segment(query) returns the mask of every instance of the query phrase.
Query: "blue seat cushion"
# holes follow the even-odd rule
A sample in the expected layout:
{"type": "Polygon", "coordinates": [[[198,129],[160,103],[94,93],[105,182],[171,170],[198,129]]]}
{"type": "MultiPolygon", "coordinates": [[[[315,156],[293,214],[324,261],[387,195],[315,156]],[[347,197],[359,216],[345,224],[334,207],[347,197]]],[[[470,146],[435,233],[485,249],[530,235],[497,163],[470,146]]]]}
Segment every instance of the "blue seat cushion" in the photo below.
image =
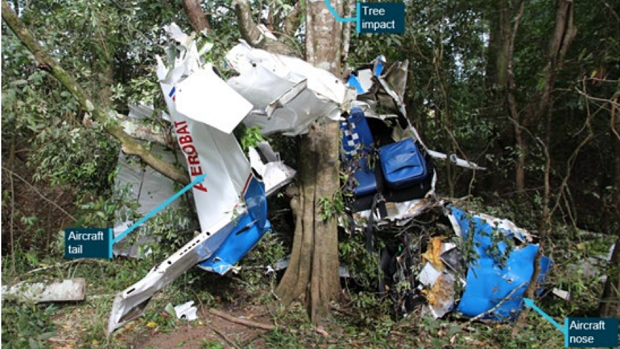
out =
{"type": "Polygon", "coordinates": [[[379,156],[382,170],[388,187],[392,189],[398,189],[405,188],[423,181],[428,175],[425,159],[413,139],[409,138],[381,147],[379,156]]]}
{"type": "Polygon", "coordinates": [[[374,171],[368,167],[368,156],[372,155],[373,136],[362,109],[358,107],[352,109],[346,121],[341,124],[343,135],[342,143],[347,167],[353,169],[353,177],[355,180],[352,190],[356,197],[377,193],[377,182],[374,171]]]}
{"type": "Polygon", "coordinates": [[[370,194],[374,194],[377,190],[377,182],[374,171],[368,167],[367,162],[367,158],[365,157],[359,160],[359,164],[360,168],[355,171],[353,175],[356,181],[356,185],[354,186],[353,191],[356,196],[361,196],[370,194]]]}

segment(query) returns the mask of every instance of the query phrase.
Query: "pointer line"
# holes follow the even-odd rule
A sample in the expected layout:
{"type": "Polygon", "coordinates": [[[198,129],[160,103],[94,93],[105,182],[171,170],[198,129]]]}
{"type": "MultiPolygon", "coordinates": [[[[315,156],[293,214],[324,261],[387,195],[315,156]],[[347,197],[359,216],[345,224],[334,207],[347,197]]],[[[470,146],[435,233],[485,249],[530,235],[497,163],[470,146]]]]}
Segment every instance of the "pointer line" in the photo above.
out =
{"type": "Polygon", "coordinates": [[[566,336],[567,336],[567,328],[558,324],[555,320],[545,313],[545,312],[535,305],[533,300],[528,298],[524,298],[525,303],[527,307],[531,307],[532,308],[547,320],[559,330],[566,336]]]}
{"type": "Polygon", "coordinates": [[[196,179],[182,189],[167,200],[161,204],[138,221],[129,228],[120,234],[112,240],[112,244],[116,243],[122,239],[128,234],[134,230],[157,213],[175,200],[187,191],[197,184],[203,182],[206,176],[207,175],[203,174],[196,177],[196,179]]]}
{"type": "MultiPolygon", "coordinates": [[[[343,18],[339,16],[339,15],[329,2],[329,0],[325,0],[325,4],[327,8],[332,14],[336,19],[339,22],[348,22],[359,21],[358,17],[353,17],[343,18]]],[[[358,11],[359,9],[359,2],[358,4],[358,11]]],[[[358,15],[359,16],[359,12],[358,15]]]]}

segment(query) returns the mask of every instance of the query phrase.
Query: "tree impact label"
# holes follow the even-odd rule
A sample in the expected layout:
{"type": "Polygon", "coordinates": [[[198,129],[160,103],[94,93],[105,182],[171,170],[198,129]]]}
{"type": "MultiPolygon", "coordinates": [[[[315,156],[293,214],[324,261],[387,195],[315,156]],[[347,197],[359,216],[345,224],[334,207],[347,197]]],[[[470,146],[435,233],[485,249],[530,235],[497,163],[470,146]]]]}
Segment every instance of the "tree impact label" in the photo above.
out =
{"type": "Polygon", "coordinates": [[[390,2],[386,3],[372,2],[356,2],[357,17],[341,18],[336,11],[331,5],[328,0],[325,0],[325,5],[338,22],[356,22],[356,33],[381,34],[403,34],[405,31],[405,4],[402,2],[390,2]]]}

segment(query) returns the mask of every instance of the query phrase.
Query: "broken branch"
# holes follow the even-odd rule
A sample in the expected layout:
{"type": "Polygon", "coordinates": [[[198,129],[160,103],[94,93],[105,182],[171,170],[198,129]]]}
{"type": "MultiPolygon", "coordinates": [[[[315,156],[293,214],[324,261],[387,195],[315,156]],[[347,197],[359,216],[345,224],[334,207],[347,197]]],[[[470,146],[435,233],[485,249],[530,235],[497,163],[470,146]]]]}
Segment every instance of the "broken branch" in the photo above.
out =
{"type": "Polygon", "coordinates": [[[487,315],[492,313],[501,307],[505,301],[509,299],[529,281],[529,280],[522,283],[517,287],[515,288],[495,306],[492,308],[472,318],[468,321],[470,323],[478,320],[487,315]]]}
{"type": "Polygon", "coordinates": [[[243,38],[252,46],[274,53],[286,55],[294,55],[293,50],[286,45],[279,41],[271,39],[261,33],[257,25],[252,18],[251,10],[247,0],[237,0],[232,3],[235,5],[235,10],[239,23],[240,32],[243,38]]]}

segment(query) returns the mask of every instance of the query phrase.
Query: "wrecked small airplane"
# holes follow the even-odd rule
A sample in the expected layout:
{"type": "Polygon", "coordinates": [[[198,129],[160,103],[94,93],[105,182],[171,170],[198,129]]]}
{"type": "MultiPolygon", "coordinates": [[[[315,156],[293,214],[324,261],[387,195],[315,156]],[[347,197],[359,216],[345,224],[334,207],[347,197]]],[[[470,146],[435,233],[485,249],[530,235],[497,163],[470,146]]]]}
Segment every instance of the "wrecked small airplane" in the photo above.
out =
{"type": "MultiPolygon", "coordinates": [[[[405,228],[420,215],[433,213],[445,220],[451,228],[440,233],[428,235],[414,248],[397,243],[394,251],[381,251],[382,265],[385,277],[382,287],[397,299],[403,315],[420,306],[438,318],[453,310],[470,317],[482,315],[495,320],[511,319],[522,307],[523,293],[532,275],[534,256],[539,248],[527,233],[509,222],[482,215],[472,215],[437,199],[435,195],[436,171],[432,160],[445,161],[474,170],[484,169],[469,161],[428,149],[408,119],[403,101],[406,84],[408,61],[388,65],[381,56],[372,63],[353,72],[346,82],[297,58],[278,55],[254,48],[242,42],[227,53],[226,62],[236,75],[224,81],[211,64],[202,58],[211,45],[198,48],[197,41],[173,24],[164,28],[171,40],[167,65],[159,56],[157,74],[180,149],[185,158],[188,171],[192,179],[206,173],[206,180],[192,189],[200,225],[202,231],[178,251],[155,267],[141,280],[118,294],[114,301],[108,327],[108,334],[141,315],[152,296],[194,266],[223,275],[248,252],[271,227],[267,217],[267,196],[288,184],[296,172],[286,165],[266,142],[250,148],[247,157],[232,132],[241,121],[248,127],[259,126],[263,134],[280,133],[291,136],[305,134],[314,122],[339,122],[342,131],[341,162],[344,171],[350,174],[345,187],[348,216],[339,218],[340,226],[350,231],[366,231],[369,249],[377,232],[405,228]],[[395,284],[404,280],[410,283],[405,294],[398,293],[395,284]],[[464,287],[464,292],[457,303],[456,283],[464,287]],[[474,241],[468,252],[462,247],[466,241],[474,241]]],[[[541,280],[549,268],[550,259],[541,259],[541,280]]]]}

